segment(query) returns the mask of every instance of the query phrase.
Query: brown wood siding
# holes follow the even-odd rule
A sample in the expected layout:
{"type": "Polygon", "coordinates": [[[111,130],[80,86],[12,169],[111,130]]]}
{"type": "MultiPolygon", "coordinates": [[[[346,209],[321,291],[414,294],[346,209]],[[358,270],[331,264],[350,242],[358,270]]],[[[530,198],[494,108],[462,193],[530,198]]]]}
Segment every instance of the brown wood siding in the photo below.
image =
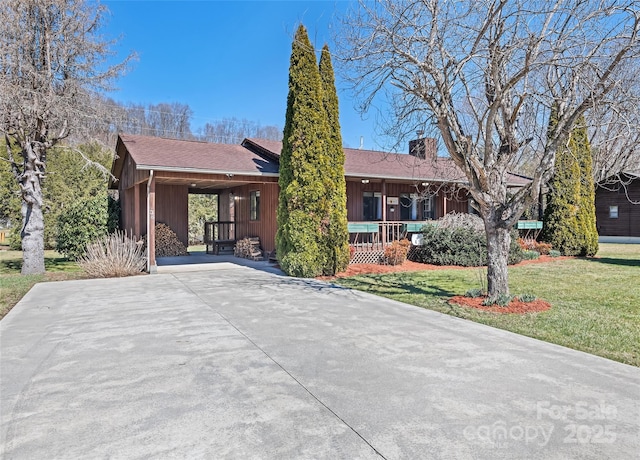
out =
{"type": "Polygon", "coordinates": [[[121,229],[125,231],[130,235],[138,236],[140,235],[135,235],[134,228],[134,221],[135,217],[134,212],[134,189],[133,187],[120,192],[119,194],[121,210],[121,220],[120,225],[121,229]]]}
{"type": "Polygon", "coordinates": [[[230,200],[230,190],[226,190],[221,192],[218,196],[218,221],[231,221],[230,204],[229,206],[230,200]]]}
{"type": "MultiPolygon", "coordinates": [[[[360,221],[364,221],[363,198],[363,192],[382,192],[382,183],[378,182],[363,184],[358,181],[348,181],[346,189],[347,191],[347,217],[350,222],[360,221]]],[[[447,213],[452,212],[468,212],[468,195],[464,190],[453,195],[449,194],[447,200],[446,207],[447,213]]],[[[416,187],[412,184],[392,183],[385,183],[386,197],[400,197],[401,194],[408,194],[417,193],[416,187]]],[[[443,203],[443,191],[439,190],[434,200],[435,214],[436,219],[442,216],[444,208],[443,203]]],[[[387,221],[402,220],[397,206],[393,206],[395,209],[393,213],[389,211],[392,206],[387,205],[387,221]]],[[[422,206],[419,206],[418,215],[419,220],[425,219],[422,213],[422,206]]]]}
{"type": "MultiPolygon", "coordinates": [[[[468,197],[468,193],[465,191],[460,191],[454,194],[446,194],[447,206],[447,213],[455,212],[458,213],[468,213],[469,208],[468,197]]],[[[439,215],[442,216],[442,213],[439,215]]]]}
{"type": "Polygon", "coordinates": [[[164,223],[170,227],[175,232],[179,239],[183,244],[188,245],[188,186],[174,185],[156,184],[156,223],[164,223]]]}
{"type": "MultiPolygon", "coordinates": [[[[621,187],[617,190],[608,190],[601,188],[597,188],[595,201],[596,205],[596,217],[598,233],[602,236],[623,236],[640,237],[640,205],[631,203],[627,197],[624,188],[621,187]],[[609,215],[610,206],[618,206],[618,218],[611,218],[609,215]]],[[[637,179],[627,186],[627,192],[632,201],[640,201],[640,179],[637,179]]]]}
{"type": "Polygon", "coordinates": [[[241,187],[237,187],[232,190],[235,196],[235,208],[236,238],[240,239],[244,237],[259,237],[263,251],[273,251],[275,248],[275,238],[277,226],[276,216],[278,203],[278,184],[250,184],[241,187]],[[260,191],[260,217],[258,221],[250,221],[250,191],[260,191]]]}
{"type": "Polygon", "coordinates": [[[149,176],[149,171],[136,169],[136,164],[127,152],[117,154],[124,154],[125,156],[124,164],[120,178],[119,177],[118,187],[120,191],[126,190],[134,185],[147,180],[149,176]]]}

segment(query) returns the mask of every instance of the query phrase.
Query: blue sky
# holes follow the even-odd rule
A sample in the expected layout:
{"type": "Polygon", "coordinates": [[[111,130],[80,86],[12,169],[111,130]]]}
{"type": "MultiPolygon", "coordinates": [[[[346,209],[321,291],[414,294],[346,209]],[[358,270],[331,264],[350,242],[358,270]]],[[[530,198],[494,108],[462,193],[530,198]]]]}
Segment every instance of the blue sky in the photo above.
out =
{"type": "MultiPolygon", "coordinates": [[[[104,32],[107,37],[120,39],[115,48],[121,58],[134,50],[138,55],[138,61],[134,62],[129,72],[116,83],[119,89],[110,96],[119,101],[152,104],[163,102],[187,103],[195,113],[191,125],[194,130],[208,122],[230,117],[243,118],[265,125],[283,127],[286,106],[288,71],[292,37],[298,24],[302,23],[307,27],[311,41],[319,51],[325,42],[332,46],[332,27],[336,25],[335,18],[349,7],[349,1],[184,1],[104,0],[103,4],[111,11],[104,32]]],[[[373,116],[364,120],[356,111],[345,84],[338,80],[342,134],[345,145],[357,148],[363,135],[365,148],[381,149],[382,138],[375,135],[373,116]]]]}

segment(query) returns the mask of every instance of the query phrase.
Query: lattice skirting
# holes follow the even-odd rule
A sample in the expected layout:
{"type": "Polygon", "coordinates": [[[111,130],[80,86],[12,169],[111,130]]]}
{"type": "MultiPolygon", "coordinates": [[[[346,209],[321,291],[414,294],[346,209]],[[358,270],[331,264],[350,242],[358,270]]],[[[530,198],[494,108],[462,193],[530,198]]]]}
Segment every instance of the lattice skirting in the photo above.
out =
{"type": "Polygon", "coordinates": [[[384,252],[382,249],[377,251],[355,252],[353,256],[349,263],[352,264],[377,264],[381,263],[381,260],[383,256],[384,252]]]}

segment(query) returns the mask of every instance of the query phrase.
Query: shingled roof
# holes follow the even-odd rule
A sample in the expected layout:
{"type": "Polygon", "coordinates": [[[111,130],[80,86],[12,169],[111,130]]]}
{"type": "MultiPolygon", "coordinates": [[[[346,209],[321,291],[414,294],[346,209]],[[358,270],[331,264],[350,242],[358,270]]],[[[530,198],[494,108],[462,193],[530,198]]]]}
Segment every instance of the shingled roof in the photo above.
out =
{"type": "MultiPolygon", "coordinates": [[[[466,177],[450,158],[439,157],[435,159],[421,159],[411,155],[359,149],[344,148],[345,156],[345,177],[405,180],[432,182],[452,182],[463,183],[467,181],[466,177]]],[[[282,147],[282,142],[268,140],[248,138],[243,141],[242,145],[254,151],[258,151],[275,159],[279,158],[282,147]]],[[[525,185],[531,180],[525,177],[509,173],[509,186],[516,186],[525,185]]]]}
{"type": "MultiPolygon", "coordinates": [[[[148,170],[224,174],[233,174],[255,176],[277,176],[279,172],[279,159],[282,146],[281,142],[268,140],[247,138],[240,144],[222,144],[170,139],[138,135],[120,134],[117,149],[120,157],[124,157],[121,150],[125,148],[139,170],[148,170]]],[[[426,159],[420,159],[410,155],[367,150],[345,148],[345,177],[379,179],[466,183],[466,178],[450,158],[426,159]]],[[[529,180],[521,176],[510,175],[509,185],[517,186],[526,184],[529,180]]],[[[114,175],[119,178],[124,158],[117,158],[112,169],[114,175]]]]}
{"type": "Polygon", "coordinates": [[[208,173],[213,174],[237,174],[261,176],[268,175],[277,177],[279,170],[278,163],[272,159],[237,144],[222,144],[170,139],[138,135],[120,134],[118,144],[124,146],[139,170],[147,170],[208,173]]]}

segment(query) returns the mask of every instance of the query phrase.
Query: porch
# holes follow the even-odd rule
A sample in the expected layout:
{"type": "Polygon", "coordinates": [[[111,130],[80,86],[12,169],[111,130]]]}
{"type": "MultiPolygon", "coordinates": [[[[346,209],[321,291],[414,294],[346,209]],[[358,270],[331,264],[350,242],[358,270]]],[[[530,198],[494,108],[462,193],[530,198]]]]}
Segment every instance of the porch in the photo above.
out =
{"type": "MultiPolygon", "coordinates": [[[[420,233],[423,226],[432,221],[360,221],[348,223],[349,243],[354,253],[351,263],[377,263],[384,252],[385,248],[393,242],[406,238],[410,239],[413,234],[420,233]]],[[[231,221],[207,221],[204,227],[204,243],[206,247],[206,254],[220,255],[229,253],[233,254],[234,247],[237,241],[235,223],[231,221]]]]}
{"type": "Polygon", "coordinates": [[[383,255],[386,247],[390,245],[393,241],[398,241],[406,238],[410,240],[413,234],[421,233],[421,229],[431,221],[374,221],[348,222],[349,239],[349,243],[352,250],[352,255],[350,263],[378,263],[383,255]]]}

